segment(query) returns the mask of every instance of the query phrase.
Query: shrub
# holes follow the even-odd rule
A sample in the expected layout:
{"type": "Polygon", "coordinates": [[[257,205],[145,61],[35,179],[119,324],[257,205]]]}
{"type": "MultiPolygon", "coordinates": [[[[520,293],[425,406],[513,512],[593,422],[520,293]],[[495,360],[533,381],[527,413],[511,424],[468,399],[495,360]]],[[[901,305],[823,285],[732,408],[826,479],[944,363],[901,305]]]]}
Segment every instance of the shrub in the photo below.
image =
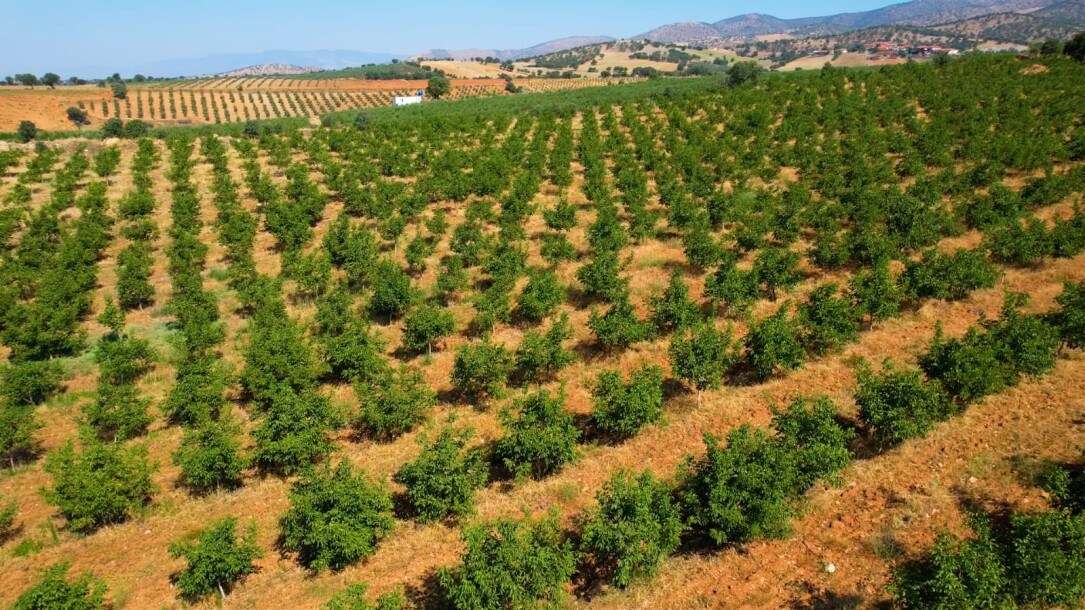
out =
{"type": "Polygon", "coordinates": [[[35,454],[38,448],[34,435],[35,431],[42,427],[35,418],[33,408],[26,406],[20,406],[5,402],[0,402],[0,456],[7,460],[13,469],[17,458],[35,454]]]}
{"type": "Polygon", "coordinates": [[[466,529],[462,534],[466,549],[460,566],[439,570],[438,577],[450,605],[457,610],[473,610],[483,608],[501,608],[506,609],[550,606],[557,603],[575,571],[575,556],[572,546],[562,535],[556,514],[552,513],[538,521],[502,519],[480,523],[466,529]]]}
{"type": "Polygon", "coordinates": [[[1065,282],[1062,293],[1055,299],[1060,308],[1051,315],[1052,323],[1057,327],[1063,342],[1070,347],[1080,349],[1085,347],[1085,281],[1076,283],[1065,282]]]}
{"type": "Polygon", "coordinates": [[[1036,218],[1029,218],[1023,226],[1019,221],[1014,220],[990,229],[984,235],[983,246],[990,254],[993,259],[1002,263],[1024,266],[1038,265],[1043,258],[1053,254],[1053,241],[1044,221],[1036,218]]]}
{"type": "Polygon", "coordinates": [[[908,261],[901,279],[901,286],[904,294],[913,299],[932,298],[947,300],[959,300],[967,297],[970,292],[982,288],[991,288],[998,275],[998,269],[979,254],[970,250],[961,249],[952,254],[945,254],[932,249],[925,251],[920,261],[908,261]]]}
{"type": "Polygon", "coordinates": [[[838,288],[836,284],[830,283],[819,286],[812,291],[807,302],[799,306],[799,319],[803,329],[802,343],[814,353],[823,353],[836,349],[856,339],[858,335],[860,313],[849,299],[837,296],[838,288]]]}
{"type": "Polygon", "coordinates": [[[107,591],[105,584],[88,573],[83,574],[73,582],[68,580],[67,573],[71,564],[65,561],[51,566],[45,569],[39,582],[21,594],[12,606],[12,610],[104,610],[108,607],[104,599],[107,591]]]}
{"type": "Polygon", "coordinates": [[[798,475],[797,488],[804,491],[820,480],[834,477],[851,463],[851,454],[847,446],[857,436],[853,429],[843,427],[836,421],[838,411],[827,397],[816,398],[808,407],[806,400],[800,398],[792,403],[785,412],[774,412],[772,427],[777,433],[780,440],[794,455],[798,475]]]}
{"type": "Polygon", "coordinates": [[[160,407],[169,422],[184,425],[196,425],[203,421],[218,417],[225,404],[224,395],[226,384],[221,360],[214,356],[202,356],[194,357],[190,355],[183,358],[177,365],[176,380],[170,394],[160,407]]]}
{"type": "Polygon", "coordinates": [[[588,326],[595,336],[600,345],[607,350],[612,350],[616,348],[624,348],[634,343],[651,339],[655,334],[655,327],[651,322],[641,319],[636,316],[628,295],[624,293],[615,300],[605,314],[601,315],[593,309],[589,318],[588,326]]]}
{"type": "Polygon", "coordinates": [[[404,464],[394,476],[394,481],[405,486],[407,499],[419,519],[424,522],[434,521],[452,516],[460,517],[474,512],[474,492],[484,485],[489,475],[482,453],[477,450],[468,450],[467,445],[471,438],[470,431],[455,435],[452,430],[446,429],[430,444],[421,439],[422,451],[414,461],[404,464]]]}
{"type": "Polygon", "coordinates": [[[1011,586],[1019,605],[1076,607],[1085,596],[1085,516],[1073,515],[1066,511],[1056,510],[1033,514],[1016,513],[1010,517],[1010,551],[1006,562],[1008,575],[1012,575],[1011,586]]]}
{"type": "Polygon", "coordinates": [[[248,460],[241,455],[241,426],[226,413],[222,413],[217,420],[206,419],[195,427],[186,428],[179,447],[173,455],[173,461],[181,470],[180,480],[190,488],[200,493],[204,493],[221,488],[232,488],[240,485],[242,472],[248,465],[248,460]]]}
{"type": "Polygon", "coordinates": [[[862,270],[855,273],[850,280],[848,292],[859,314],[869,316],[872,323],[889,319],[898,316],[902,294],[890,274],[888,260],[882,259],[870,270],[862,270]]]}
{"type": "Polygon", "coordinates": [[[717,545],[733,542],[742,542],[764,537],[775,538],[784,535],[789,530],[790,501],[798,489],[799,477],[792,453],[763,429],[754,430],[747,423],[728,433],[726,448],[721,448],[715,436],[705,434],[706,454],[701,460],[688,463],[682,471],[681,496],[688,517],[687,524],[694,531],[707,536],[717,545]]]}
{"type": "Polygon", "coordinates": [[[618,299],[628,291],[628,280],[619,275],[627,264],[619,259],[618,253],[606,251],[595,254],[591,260],[577,270],[576,278],[583,285],[586,296],[612,302],[618,299]]]}
{"type": "Polygon", "coordinates": [[[737,315],[746,313],[757,298],[759,289],[757,275],[752,271],[738,270],[734,257],[727,257],[714,274],[707,277],[705,287],[705,296],[709,297],[722,304],[730,314],[737,315]]]}
{"type": "Polygon", "coordinates": [[[387,593],[379,597],[374,603],[370,603],[367,598],[368,586],[363,583],[356,583],[348,586],[345,590],[335,594],[321,609],[326,610],[402,610],[406,608],[407,601],[399,591],[387,593]]]}
{"type": "Polygon", "coordinates": [[[1059,341],[1058,330],[1050,325],[1042,318],[1021,313],[1020,308],[1027,304],[1029,299],[1028,295],[1023,293],[1007,293],[998,319],[994,321],[987,321],[982,324],[1000,360],[1013,375],[1021,374],[1036,377],[1049,371],[1055,366],[1059,341]]]}
{"type": "Polygon", "coordinates": [[[513,280],[502,279],[494,282],[477,296],[472,303],[476,311],[476,316],[472,323],[477,330],[491,330],[498,321],[505,322],[511,322],[511,306],[510,302],[513,280]]]}
{"type": "Polygon", "coordinates": [[[564,261],[572,261],[577,259],[577,253],[575,248],[564,233],[545,233],[542,238],[542,244],[540,248],[540,253],[543,259],[549,264],[556,265],[564,261]]]}
{"type": "Polygon", "coordinates": [[[560,284],[556,274],[550,269],[537,269],[529,272],[529,280],[517,299],[517,311],[519,316],[525,320],[532,322],[539,322],[552,313],[565,299],[565,288],[560,284]]]}
{"type": "Polygon", "coordinates": [[[558,203],[552,208],[543,211],[543,218],[548,228],[555,231],[567,230],[575,227],[577,223],[576,216],[576,208],[570,204],[567,198],[562,197],[558,203]]]}
{"type": "Polygon", "coordinates": [[[115,385],[104,383],[98,389],[98,398],[84,409],[85,420],[103,439],[126,440],[142,434],[153,419],[148,413],[149,401],[140,397],[138,388],[130,384],[115,385]]]}
{"type": "Polygon", "coordinates": [[[698,214],[686,229],[682,237],[685,256],[688,264],[695,267],[702,268],[718,263],[724,254],[723,249],[719,243],[710,232],[710,224],[705,214],[698,214]]]}
{"type": "Polygon", "coordinates": [[[732,340],[731,328],[721,332],[710,322],[705,322],[692,329],[675,334],[672,338],[669,350],[672,369],[677,376],[693,385],[697,392],[697,403],[700,408],[703,390],[719,388],[722,378],[738,359],[738,351],[732,340]]]}
{"type": "Polygon", "coordinates": [[[638,476],[624,470],[618,472],[606,483],[597,497],[598,506],[590,512],[584,526],[580,548],[596,568],[602,571],[613,585],[624,588],[638,578],[650,578],[665,558],[678,548],[683,527],[677,506],[672,501],[670,488],[666,483],[657,479],[647,470],[638,476]]]}
{"type": "Polygon", "coordinates": [[[390,320],[398,317],[406,311],[413,300],[415,292],[411,285],[410,276],[392,261],[379,260],[369,274],[369,280],[372,290],[368,307],[372,316],[384,316],[390,320]]]}
{"type": "Polygon", "coordinates": [[[649,305],[652,312],[651,318],[654,324],[662,331],[667,329],[678,330],[691,326],[700,319],[700,309],[697,303],[693,302],[689,296],[689,290],[682,279],[684,275],[681,270],[673,270],[669,278],[668,285],[661,295],[652,298],[649,305]]]}
{"type": "Polygon", "coordinates": [[[785,248],[779,247],[770,247],[761,251],[754,261],[753,272],[758,282],[765,284],[770,300],[775,301],[777,297],[778,288],[788,289],[798,283],[802,278],[798,268],[800,258],[799,255],[785,248]]]}
{"type": "Polygon", "coordinates": [[[578,453],[576,445],[581,432],[575,426],[573,415],[564,409],[565,397],[563,389],[557,396],[551,396],[546,390],[539,390],[517,401],[513,409],[505,408],[500,414],[501,423],[507,430],[506,435],[496,441],[494,447],[494,457],[517,478],[529,477],[540,478],[558,471],[566,463],[574,460],[578,453]]]}
{"type": "Polygon", "coordinates": [[[759,322],[752,324],[744,340],[745,358],[757,378],[763,381],[773,375],[777,369],[792,370],[801,365],[806,355],[800,339],[801,331],[798,322],[788,317],[790,305],[785,303],[771,316],[759,322]]]}
{"type": "Polygon", "coordinates": [[[67,519],[69,529],[78,532],[89,532],[103,526],[122,522],[147,503],[156,490],[150,479],[154,466],[147,460],[145,447],[126,448],[119,445],[102,443],[92,439],[86,439],[82,453],[77,453],[70,441],[47,456],[45,469],[53,478],[53,486],[45,491],[46,500],[57,507],[61,515],[67,519]]]}
{"type": "Polygon", "coordinates": [[[502,346],[492,344],[488,335],[481,343],[463,345],[457,352],[451,377],[452,386],[464,396],[472,400],[476,400],[486,397],[500,397],[513,365],[512,355],[502,346]]]}
{"type": "Polygon", "coordinates": [[[57,392],[63,378],[63,369],[57,361],[26,361],[7,365],[0,369],[0,400],[8,405],[31,406],[44,402],[57,392]]]}
{"type": "Polygon", "coordinates": [[[398,369],[390,370],[376,382],[359,386],[358,392],[362,405],[355,425],[381,439],[391,439],[409,431],[424,421],[430,410],[436,403],[436,394],[426,385],[421,371],[402,365],[398,369]]]}
{"type": "Polygon", "coordinates": [[[392,516],[392,498],[383,485],[370,483],[364,471],[355,471],[347,460],[342,460],[334,471],[327,466],[295,483],[290,493],[291,508],[280,520],[283,548],[298,553],[300,563],[317,572],[327,569],[340,570],[375,552],[377,544],[394,529],[395,522],[392,516]]]}
{"type": "Polygon", "coordinates": [[[463,257],[461,256],[452,256],[445,258],[442,262],[442,268],[438,276],[435,288],[436,294],[445,300],[449,300],[458,292],[465,290],[468,285],[468,277],[463,257]]]}
{"type": "Polygon", "coordinates": [[[35,124],[28,120],[21,120],[18,125],[16,132],[20,142],[26,143],[35,139],[38,134],[38,130],[35,124]]]}
{"type": "Polygon", "coordinates": [[[971,328],[961,339],[945,339],[940,322],[930,347],[919,359],[920,368],[931,379],[938,380],[947,395],[966,404],[1002,390],[1009,382],[1009,372],[1000,360],[992,342],[975,328],[971,328]]]}
{"type": "Polygon", "coordinates": [[[233,517],[227,517],[211,523],[192,537],[172,543],[169,547],[170,558],[184,558],[188,566],[176,576],[176,583],[182,595],[191,600],[196,600],[216,590],[225,598],[227,589],[241,578],[256,571],[253,561],[263,555],[256,542],[256,523],[250,523],[244,536],[239,540],[237,534],[238,520],[233,517]]]}
{"type": "Polygon", "coordinates": [[[859,386],[855,398],[859,408],[858,418],[883,445],[894,445],[908,439],[923,436],[937,424],[952,415],[955,409],[947,399],[939,384],[924,380],[918,371],[896,371],[887,360],[882,374],[875,374],[865,365],[859,371],[859,386]]]}
{"type": "Polygon", "coordinates": [[[890,589],[897,604],[907,608],[937,608],[969,610],[979,610],[1015,607],[1004,590],[1009,581],[998,547],[985,522],[977,520],[974,525],[975,537],[967,540],[958,540],[944,533],[940,534],[932,549],[923,557],[895,568],[890,589]]]}
{"type": "Polygon", "coordinates": [[[372,331],[369,323],[352,311],[352,299],[347,291],[340,289],[330,293],[319,301],[316,318],[317,327],[315,331],[316,338],[323,348],[323,358],[336,378],[356,383],[373,381],[386,370],[387,364],[383,355],[385,348],[384,341],[372,331]]]}
{"type": "Polygon", "coordinates": [[[13,500],[4,507],[0,509],[0,543],[6,542],[7,540],[14,532],[15,518],[16,520],[18,504],[13,500]]]}
{"type": "Polygon", "coordinates": [[[662,368],[654,365],[645,365],[631,373],[629,384],[623,384],[621,373],[617,371],[604,371],[600,373],[592,387],[593,403],[592,418],[593,424],[602,431],[624,438],[635,435],[641,428],[659,421],[662,416],[664,374],[662,368]]]}
{"type": "Polygon", "coordinates": [[[408,352],[418,353],[425,351],[431,354],[433,344],[437,341],[452,334],[455,326],[453,315],[448,309],[429,304],[422,304],[408,312],[404,318],[403,345],[408,352]]]}
{"type": "Polygon", "coordinates": [[[562,313],[560,317],[552,321],[545,333],[534,331],[526,331],[514,355],[516,372],[525,381],[537,381],[550,377],[576,360],[576,356],[562,348],[562,343],[572,337],[567,313],[562,313]]]}
{"type": "Polygon", "coordinates": [[[287,390],[277,395],[272,401],[265,414],[252,431],[251,436],[255,446],[252,459],[254,464],[264,470],[290,475],[308,468],[314,461],[335,450],[336,446],[328,437],[328,432],[341,426],[341,416],[330,404],[326,397],[312,390],[297,393],[287,390]]]}

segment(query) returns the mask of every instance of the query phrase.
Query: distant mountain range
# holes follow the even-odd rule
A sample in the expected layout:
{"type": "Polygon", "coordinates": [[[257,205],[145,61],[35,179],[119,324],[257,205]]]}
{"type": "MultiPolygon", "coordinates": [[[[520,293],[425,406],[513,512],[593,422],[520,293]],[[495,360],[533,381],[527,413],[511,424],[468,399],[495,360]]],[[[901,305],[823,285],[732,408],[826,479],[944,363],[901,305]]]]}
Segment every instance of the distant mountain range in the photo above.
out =
{"type": "Polygon", "coordinates": [[[376,63],[387,63],[394,59],[400,59],[404,56],[387,53],[344,50],[325,50],[303,51],[272,50],[255,53],[214,54],[202,57],[161,61],[135,66],[125,71],[126,75],[137,73],[159,77],[197,76],[226,73],[245,66],[256,67],[275,65],[311,67],[322,70],[332,70],[376,63]]]}
{"type": "MultiPolygon", "coordinates": [[[[879,26],[941,28],[956,35],[967,36],[1000,35],[994,39],[1027,43],[1031,39],[1048,35],[1062,36],[1085,26],[1085,0],[912,0],[868,11],[792,19],[783,19],[759,13],[744,14],[712,22],[682,22],[667,24],[628,38],[662,43],[689,43],[745,40],[776,35],[799,38],[836,35],[879,26]]],[[[390,53],[338,50],[294,51],[273,50],[257,53],[214,54],[202,57],[153,62],[121,70],[127,75],[141,74],[159,77],[197,76],[245,72],[249,75],[295,74],[300,71],[333,70],[370,64],[379,64],[409,57],[390,53]]],[[[507,50],[476,48],[451,50],[431,49],[409,56],[414,59],[444,59],[467,60],[478,57],[494,57],[503,61],[542,56],[578,47],[617,41],[611,36],[571,36],[524,48],[507,50]]],[[[91,77],[103,77],[116,69],[88,68],[73,73],[91,77]]]]}
{"type": "Polygon", "coordinates": [[[667,24],[631,38],[663,43],[689,42],[714,38],[743,39],[783,34],[797,36],[826,35],[867,28],[889,25],[916,26],[930,26],[999,13],[1017,13],[1053,7],[1057,5],[1080,6],[1083,0],[914,0],[868,11],[807,18],[787,19],[756,13],[745,14],[710,23],[704,22],[688,22],[667,24]]]}
{"type": "Polygon", "coordinates": [[[467,60],[478,57],[494,57],[502,61],[515,60],[554,53],[582,46],[613,42],[618,39],[607,36],[576,36],[553,40],[522,49],[507,50],[487,49],[461,49],[457,50],[433,49],[417,54],[413,57],[424,60],[428,59],[435,60],[449,59],[458,60],[467,60]]]}

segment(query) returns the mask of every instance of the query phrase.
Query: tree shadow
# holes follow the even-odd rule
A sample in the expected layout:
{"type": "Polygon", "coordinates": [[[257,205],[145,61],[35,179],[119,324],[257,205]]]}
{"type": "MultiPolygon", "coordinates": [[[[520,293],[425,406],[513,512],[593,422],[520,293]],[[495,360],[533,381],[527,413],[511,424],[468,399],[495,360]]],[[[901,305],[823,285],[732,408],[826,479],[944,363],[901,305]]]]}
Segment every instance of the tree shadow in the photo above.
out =
{"type": "Polygon", "coordinates": [[[571,350],[581,361],[588,363],[593,363],[606,358],[612,353],[601,347],[598,343],[591,339],[581,339],[572,345],[571,350]]]}
{"type": "Polygon", "coordinates": [[[800,586],[805,590],[804,594],[792,600],[787,607],[791,610],[853,610],[866,607],[872,607],[861,597],[857,595],[836,593],[837,592],[818,589],[811,583],[805,582],[800,586]]]}
{"type": "Polygon", "coordinates": [[[440,581],[440,572],[435,570],[427,574],[420,583],[407,585],[404,592],[407,602],[407,607],[422,610],[451,610],[452,606],[447,597],[445,590],[440,581]]]}

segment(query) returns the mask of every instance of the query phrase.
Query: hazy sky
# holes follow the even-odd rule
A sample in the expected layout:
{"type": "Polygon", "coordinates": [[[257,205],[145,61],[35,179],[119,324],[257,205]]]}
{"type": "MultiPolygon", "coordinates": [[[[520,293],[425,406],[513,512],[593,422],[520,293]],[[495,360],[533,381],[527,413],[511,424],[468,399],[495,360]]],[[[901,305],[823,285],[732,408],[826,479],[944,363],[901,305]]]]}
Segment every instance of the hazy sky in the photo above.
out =
{"type": "Polygon", "coordinates": [[[55,71],[66,77],[73,70],[90,66],[129,66],[167,59],[198,57],[214,53],[256,52],[273,49],[300,50],[337,49],[411,54],[430,48],[520,48],[555,38],[573,35],[632,36],[666,23],[680,21],[715,21],[753,10],[786,18],[866,10],[894,3],[890,0],[823,0],[819,2],[788,0],[737,1],[673,0],[561,0],[486,2],[479,0],[453,1],[247,0],[0,0],[0,20],[6,24],[0,40],[0,73],[55,71]]]}

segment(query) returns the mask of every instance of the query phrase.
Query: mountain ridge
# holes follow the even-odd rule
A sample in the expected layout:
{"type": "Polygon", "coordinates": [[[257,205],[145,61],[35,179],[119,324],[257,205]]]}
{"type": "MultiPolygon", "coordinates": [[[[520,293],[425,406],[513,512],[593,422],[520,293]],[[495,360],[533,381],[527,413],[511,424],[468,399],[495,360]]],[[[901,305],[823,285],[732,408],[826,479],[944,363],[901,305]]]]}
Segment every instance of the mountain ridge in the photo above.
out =
{"type": "Polygon", "coordinates": [[[615,42],[616,38],[608,36],[570,36],[544,42],[526,48],[505,50],[472,48],[452,50],[442,49],[430,49],[412,56],[411,59],[434,60],[467,60],[477,57],[495,57],[502,61],[519,59],[563,51],[573,48],[595,44],[615,42]]]}
{"type": "Polygon", "coordinates": [[[1040,10],[1068,1],[1052,0],[913,0],[866,11],[834,14],[825,16],[784,19],[761,13],[747,13],[712,22],[682,22],[663,25],[631,38],[663,43],[688,42],[712,37],[750,39],[762,36],[785,34],[809,35],[828,34],[887,25],[916,26],[930,26],[993,14],[1040,10]]]}

